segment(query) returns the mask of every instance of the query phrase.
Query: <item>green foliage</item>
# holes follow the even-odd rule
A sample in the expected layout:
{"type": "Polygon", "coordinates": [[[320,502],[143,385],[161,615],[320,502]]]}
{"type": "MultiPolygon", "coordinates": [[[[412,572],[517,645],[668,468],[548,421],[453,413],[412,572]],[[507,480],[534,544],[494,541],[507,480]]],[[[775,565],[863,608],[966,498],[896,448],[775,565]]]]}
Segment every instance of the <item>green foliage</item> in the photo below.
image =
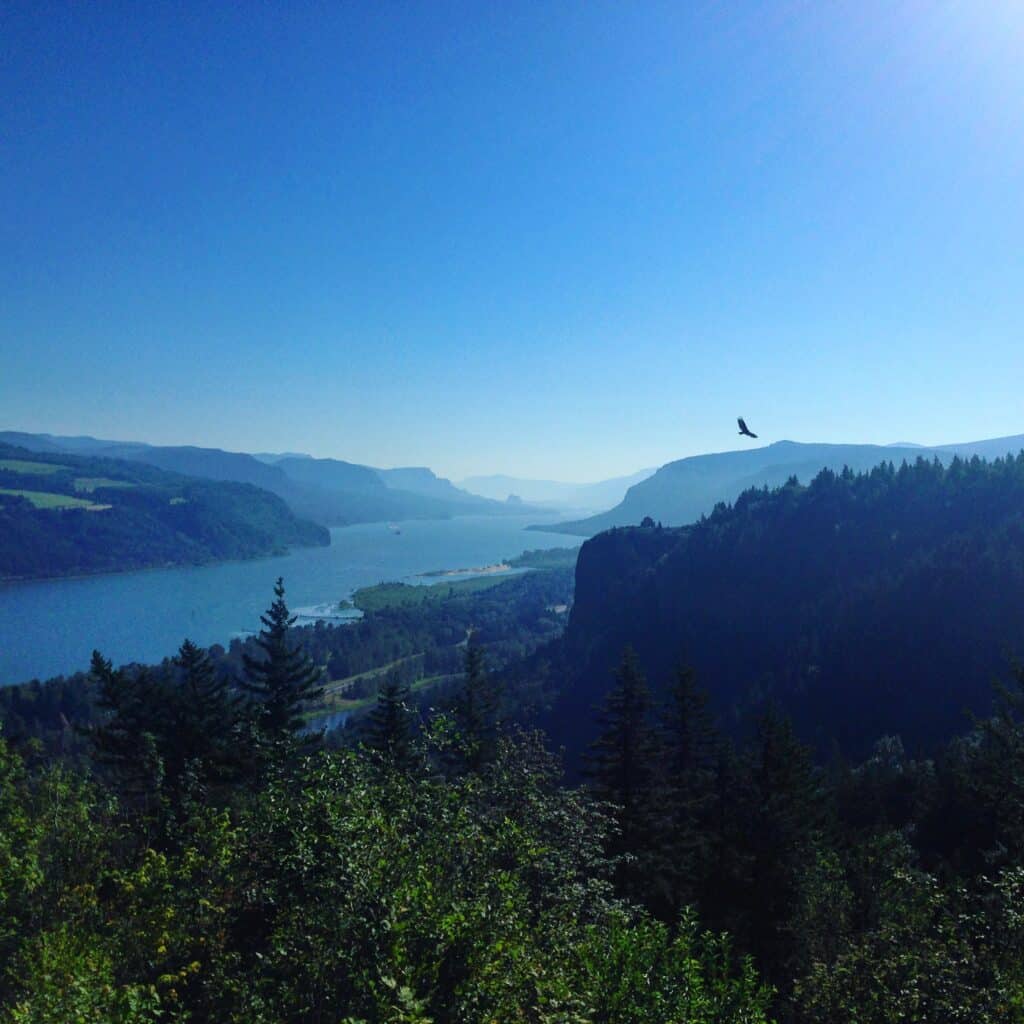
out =
{"type": "Polygon", "coordinates": [[[261,619],[263,627],[256,642],[262,657],[244,656],[245,677],[241,682],[241,687],[255,698],[258,728],[271,744],[294,738],[304,725],[303,713],[310,704],[322,699],[321,671],[302,650],[292,631],[295,621],[285,602],[283,580],[279,577],[274,588],[275,599],[261,619]]]}
{"type": "Polygon", "coordinates": [[[660,887],[661,914],[674,919],[687,905],[695,903],[709,881],[720,841],[716,781],[720,744],[706,707],[706,697],[696,686],[694,672],[680,668],[660,716],[660,755],[657,774],[653,782],[656,793],[655,826],[659,833],[656,851],[655,878],[651,879],[652,899],[659,900],[657,891],[660,887]]]}
{"type": "Polygon", "coordinates": [[[280,497],[251,485],[184,477],[138,463],[61,454],[57,456],[33,453],[30,461],[23,449],[0,444],[0,470],[0,578],[43,577],[113,571],[169,564],[196,564],[216,559],[253,557],[279,551],[289,545],[330,543],[327,529],[297,519],[280,497]],[[82,490],[90,491],[90,501],[80,496],[82,490]]]}
{"type": "Polygon", "coordinates": [[[588,931],[591,942],[583,957],[583,971],[576,990],[587,995],[580,999],[577,1020],[624,1024],[636,1021],[697,1024],[757,1024],[768,1021],[770,992],[760,981],[750,959],[742,959],[737,967],[728,936],[699,933],[693,918],[687,915],[673,934],[665,925],[650,920],[613,917],[588,931]]]}
{"type": "Polygon", "coordinates": [[[1019,871],[985,887],[984,899],[973,898],[961,887],[943,889],[936,879],[919,871],[899,870],[886,881],[882,899],[883,914],[871,929],[850,939],[832,960],[816,962],[796,988],[801,1018],[809,1024],[854,1024],[863,1020],[900,1021],[909,1024],[989,1024],[994,1021],[1023,1021],[1021,956],[1024,951],[1024,930],[1021,926],[1021,880],[1019,871]]]}
{"type": "Polygon", "coordinates": [[[104,948],[101,935],[74,933],[67,925],[39,934],[21,955],[13,970],[19,976],[25,979],[24,992],[0,1017],[3,1024],[54,1024],[59,1021],[77,1024],[148,1024],[175,1019],[161,1011],[161,1002],[154,986],[135,984],[120,985],[116,983],[113,958],[104,948]]]}
{"type": "Polygon", "coordinates": [[[588,760],[588,772],[591,788],[596,798],[611,807],[618,828],[608,850],[619,859],[618,876],[624,891],[636,898],[649,867],[646,858],[638,861],[638,855],[650,850],[655,829],[655,810],[654,806],[656,739],[650,720],[652,705],[645,678],[637,665],[634,652],[627,647],[616,674],[616,684],[599,713],[601,732],[591,749],[588,760]]]}
{"type": "Polygon", "coordinates": [[[364,731],[366,747],[378,754],[384,767],[402,772],[415,770],[423,761],[417,734],[417,717],[409,705],[409,689],[394,677],[389,677],[379,691],[375,709],[370,715],[364,731]]]}
{"type": "Polygon", "coordinates": [[[474,636],[470,634],[465,649],[465,669],[464,680],[452,703],[452,710],[459,740],[457,748],[462,766],[471,771],[478,771],[493,757],[497,735],[499,711],[499,693],[487,669],[483,650],[474,636]]]}
{"type": "Polygon", "coordinates": [[[743,736],[768,702],[775,702],[820,757],[830,754],[834,741],[848,758],[860,760],[880,735],[900,735],[910,749],[934,749],[963,730],[965,707],[986,716],[991,708],[990,679],[1002,670],[1005,654],[1019,649],[1024,587],[1024,454],[992,462],[953,460],[948,467],[926,460],[897,467],[887,463],[863,474],[823,472],[806,488],[794,482],[772,490],[753,488],[688,527],[660,530],[618,528],[587,541],[580,551],[574,609],[562,647],[561,699],[543,723],[551,735],[570,738],[569,758],[580,755],[591,737],[577,725],[604,689],[600,684],[626,644],[632,644],[657,696],[663,696],[682,656],[709,688],[712,710],[730,735],[743,736]]]}
{"type": "Polygon", "coordinates": [[[424,585],[415,585],[396,582],[361,588],[355,591],[351,603],[364,612],[378,611],[389,608],[415,606],[426,602],[437,601],[490,589],[507,581],[508,575],[495,574],[459,580],[438,582],[424,585]]]}
{"type": "Polygon", "coordinates": [[[422,773],[380,772],[377,758],[354,751],[292,758],[229,809],[193,808],[173,823],[174,841],[154,850],[146,824],[130,818],[117,825],[96,788],[48,772],[34,780],[1,745],[0,836],[17,839],[17,861],[5,852],[0,930],[8,946],[0,1002],[2,1024],[82,1021],[92,1024],[201,1020],[228,1022],[405,1021],[645,1021],[763,1022],[766,996],[748,964],[735,957],[725,940],[701,934],[692,919],[673,931],[613,901],[603,856],[606,820],[584,793],[561,787],[558,768],[535,735],[501,739],[486,767],[453,779],[422,773]]]}
{"type": "Polygon", "coordinates": [[[559,568],[574,569],[579,553],[579,547],[560,547],[552,549],[534,549],[528,550],[516,557],[507,559],[507,563],[510,567],[536,569],[550,569],[559,568]]]}
{"type": "Polygon", "coordinates": [[[97,510],[103,507],[87,500],[68,495],[33,490],[0,488],[0,496],[4,496],[23,499],[31,504],[33,508],[58,510],[75,508],[90,510],[97,510]]]}

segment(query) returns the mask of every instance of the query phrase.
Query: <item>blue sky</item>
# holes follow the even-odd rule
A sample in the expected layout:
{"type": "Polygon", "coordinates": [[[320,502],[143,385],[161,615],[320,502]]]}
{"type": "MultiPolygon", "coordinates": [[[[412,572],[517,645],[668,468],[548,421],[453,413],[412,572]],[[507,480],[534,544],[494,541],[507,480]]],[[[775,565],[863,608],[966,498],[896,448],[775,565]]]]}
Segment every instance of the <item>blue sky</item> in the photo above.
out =
{"type": "Polygon", "coordinates": [[[1024,432],[1024,8],[1013,0],[948,3],[442,3],[168,4],[4,4],[0,21],[0,427],[257,450],[303,450],[377,465],[426,464],[451,477],[491,471],[580,480],[612,476],[693,453],[734,447],[737,413],[766,439],[938,443],[1024,432]]]}

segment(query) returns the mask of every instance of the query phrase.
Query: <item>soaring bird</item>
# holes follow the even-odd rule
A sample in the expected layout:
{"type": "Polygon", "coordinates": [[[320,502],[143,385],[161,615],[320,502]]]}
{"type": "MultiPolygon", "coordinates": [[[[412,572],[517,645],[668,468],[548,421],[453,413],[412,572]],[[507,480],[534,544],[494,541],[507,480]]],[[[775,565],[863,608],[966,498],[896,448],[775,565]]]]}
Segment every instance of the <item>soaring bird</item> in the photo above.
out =
{"type": "Polygon", "coordinates": [[[739,428],[739,434],[757,439],[758,435],[749,430],[743,418],[739,417],[737,421],[739,428]]]}

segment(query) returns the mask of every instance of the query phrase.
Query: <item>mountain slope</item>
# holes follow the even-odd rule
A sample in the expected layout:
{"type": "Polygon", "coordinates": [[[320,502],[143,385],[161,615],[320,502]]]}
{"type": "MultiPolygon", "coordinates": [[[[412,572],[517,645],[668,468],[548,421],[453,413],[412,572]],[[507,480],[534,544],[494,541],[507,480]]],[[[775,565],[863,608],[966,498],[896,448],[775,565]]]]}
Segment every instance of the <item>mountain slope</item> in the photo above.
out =
{"type": "Polygon", "coordinates": [[[247,454],[193,446],[156,446],[128,444],[116,444],[102,449],[97,453],[106,457],[138,461],[169,471],[202,478],[251,484],[278,493],[287,487],[288,478],[279,467],[266,464],[247,454]]]}
{"type": "Polygon", "coordinates": [[[639,524],[646,516],[671,527],[687,524],[710,512],[718,502],[731,501],[746,488],[753,486],[779,486],[793,474],[805,483],[824,468],[839,472],[845,465],[858,472],[891,461],[896,465],[926,455],[948,463],[955,454],[994,457],[1017,452],[1024,448],[1024,436],[932,448],[839,444],[811,444],[783,441],[759,448],[695,456],[668,463],[647,479],[631,487],[620,504],[609,511],[586,519],[542,527],[564,533],[591,536],[613,527],[639,524]]]}
{"type": "Polygon", "coordinates": [[[286,457],[277,461],[274,466],[288,478],[303,485],[333,492],[348,492],[352,491],[378,493],[385,491],[385,486],[376,472],[368,467],[339,460],[295,457],[286,457]]]}
{"type": "Polygon", "coordinates": [[[806,738],[824,745],[833,736],[853,756],[880,735],[898,732],[911,748],[949,737],[964,725],[964,709],[987,710],[992,678],[1005,673],[1007,653],[1024,653],[1024,457],[993,462],[955,460],[948,469],[926,459],[900,468],[877,467],[866,474],[821,472],[807,488],[793,483],[773,491],[751,490],[699,523],[678,529],[624,528],[604,533],[583,544],[577,564],[575,603],[559,655],[569,682],[546,723],[577,755],[590,737],[591,709],[608,687],[610,671],[627,643],[635,647],[656,688],[663,687],[678,663],[692,664],[726,724],[736,733],[770,699],[792,715],[806,738]]]}
{"type": "Polygon", "coordinates": [[[450,518],[455,515],[472,514],[494,515],[521,514],[530,509],[514,508],[462,492],[427,469],[380,470],[335,459],[316,459],[301,454],[266,457],[195,446],[157,446],[136,442],[119,442],[86,437],[71,437],[8,432],[0,436],[17,439],[23,447],[42,452],[72,452],[128,460],[195,477],[252,484],[282,498],[296,515],[331,527],[386,520],[450,518]],[[400,482],[410,486],[402,490],[400,482]]]}
{"type": "Polygon", "coordinates": [[[436,476],[428,467],[400,467],[389,469],[379,469],[375,471],[387,487],[403,490],[451,502],[457,505],[479,509],[492,508],[496,502],[455,486],[450,480],[436,476]]]}
{"type": "Polygon", "coordinates": [[[621,501],[629,487],[654,474],[655,469],[645,469],[626,476],[590,483],[582,484],[519,478],[503,475],[477,476],[461,481],[461,486],[472,493],[498,500],[504,500],[511,494],[517,495],[527,502],[552,504],[580,510],[610,508],[621,501]]]}
{"type": "Polygon", "coordinates": [[[329,544],[329,535],[325,528],[297,518],[281,498],[251,485],[198,479],[170,473],[141,463],[63,453],[36,452],[0,444],[0,578],[30,578],[122,570],[264,555],[284,550],[287,546],[329,544]]]}

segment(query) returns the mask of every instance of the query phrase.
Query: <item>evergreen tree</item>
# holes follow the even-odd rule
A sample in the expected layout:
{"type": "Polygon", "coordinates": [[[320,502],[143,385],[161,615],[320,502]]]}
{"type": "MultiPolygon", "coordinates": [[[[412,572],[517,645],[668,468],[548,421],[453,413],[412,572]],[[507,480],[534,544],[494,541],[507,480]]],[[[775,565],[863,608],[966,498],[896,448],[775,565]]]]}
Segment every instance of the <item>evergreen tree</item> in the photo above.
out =
{"type": "Polygon", "coordinates": [[[320,685],[322,673],[291,639],[290,632],[296,620],[290,613],[285,600],[285,590],[282,577],[277,579],[274,590],[275,599],[265,614],[261,616],[262,629],[256,643],[263,653],[262,659],[243,655],[245,674],[239,685],[255,698],[258,728],[266,739],[277,741],[293,738],[303,727],[302,711],[306,706],[322,697],[323,689],[320,685]]]}
{"type": "Polygon", "coordinates": [[[245,758],[240,727],[241,719],[238,698],[232,694],[228,676],[218,671],[206,651],[186,639],[180,647],[175,663],[180,672],[179,684],[174,695],[173,731],[165,755],[168,779],[179,790],[187,788],[190,779],[202,788],[227,781],[237,775],[245,758]]]}
{"type": "Polygon", "coordinates": [[[147,815],[154,811],[161,800],[164,775],[164,767],[160,752],[163,724],[158,717],[167,707],[167,691],[148,669],[133,673],[113,668],[111,661],[94,650],[89,673],[98,685],[97,706],[106,716],[105,721],[90,732],[94,760],[104,768],[115,789],[127,807],[147,815]]]}
{"type": "Polygon", "coordinates": [[[408,706],[409,688],[394,674],[390,674],[378,691],[376,708],[371,712],[367,725],[365,745],[377,753],[385,765],[401,771],[411,771],[422,761],[417,746],[415,712],[408,706]]]}
{"type": "Polygon", "coordinates": [[[453,710],[463,764],[466,769],[475,772],[493,758],[496,747],[499,705],[498,693],[486,667],[483,650],[476,639],[475,634],[471,634],[466,645],[464,682],[453,703],[453,710]]]}
{"type": "Polygon", "coordinates": [[[750,886],[744,897],[750,932],[750,946],[774,982],[783,985],[790,979],[800,938],[793,932],[800,906],[805,875],[818,863],[820,853],[828,848],[824,842],[825,806],[820,782],[807,747],[799,742],[790,723],[771,708],[761,717],[750,770],[750,802],[745,811],[745,840],[750,858],[750,886]]]}
{"type": "Polygon", "coordinates": [[[644,870],[650,860],[654,836],[654,772],[657,754],[656,738],[649,721],[651,701],[645,678],[637,663],[634,651],[627,646],[616,674],[616,683],[598,714],[601,730],[587,757],[587,773],[593,793],[600,800],[613,805],[617,831],[609,844],[609,854],[621,858],[617,871],[618,881],[625,895],[636,898],[647,888],[644,870]]]}
{"type": "Polygon", "coordinates": [[[685,905],[698,902],[712,869],[719,838],[716,833],[716,773],[719,743],[706,706],[706,695],[698,690],[692,669],[680,669],[677,673],[660,721],[660,770],[658,782],[659,880],[663,889],[664,913],[674,920],[685,905]]]}

